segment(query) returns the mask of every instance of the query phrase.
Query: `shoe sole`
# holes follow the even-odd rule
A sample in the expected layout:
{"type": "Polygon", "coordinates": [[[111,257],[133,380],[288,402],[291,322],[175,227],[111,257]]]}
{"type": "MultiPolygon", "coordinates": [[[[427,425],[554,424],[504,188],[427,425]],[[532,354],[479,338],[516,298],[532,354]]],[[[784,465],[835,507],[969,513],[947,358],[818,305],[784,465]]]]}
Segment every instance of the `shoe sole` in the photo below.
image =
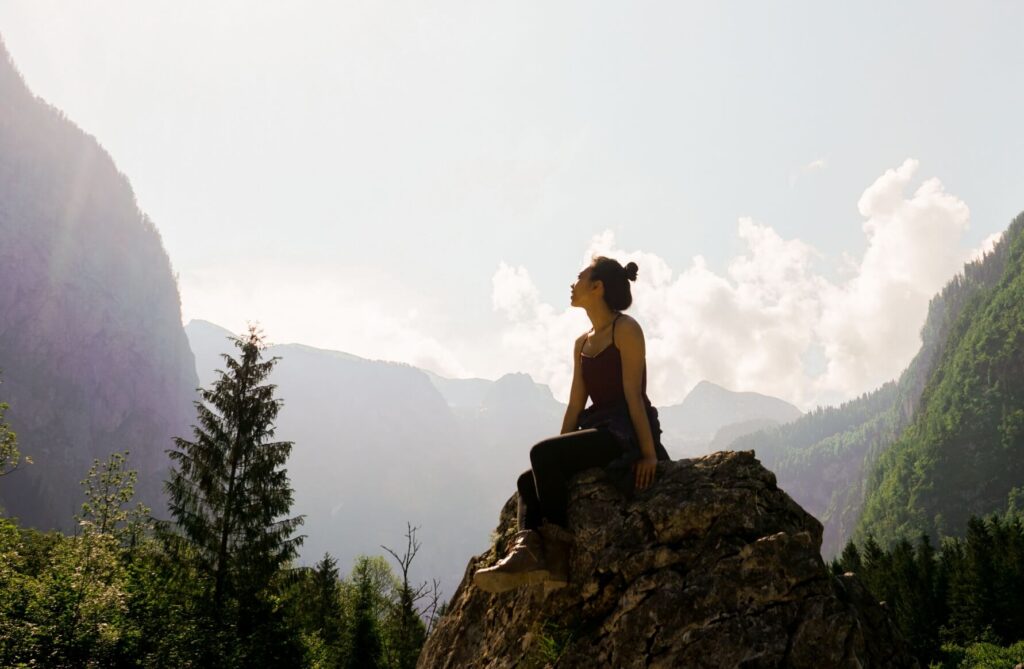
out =
{"type": "Polygon", "coordinates": [[[541,570],[514,573],[492,572],[485,572],[474,574],[473,581],[474,585],[485,592],[494,593],[504,592],[525,585],[530,585],[544,582],[550,578],[549,570],[541,570]]]}

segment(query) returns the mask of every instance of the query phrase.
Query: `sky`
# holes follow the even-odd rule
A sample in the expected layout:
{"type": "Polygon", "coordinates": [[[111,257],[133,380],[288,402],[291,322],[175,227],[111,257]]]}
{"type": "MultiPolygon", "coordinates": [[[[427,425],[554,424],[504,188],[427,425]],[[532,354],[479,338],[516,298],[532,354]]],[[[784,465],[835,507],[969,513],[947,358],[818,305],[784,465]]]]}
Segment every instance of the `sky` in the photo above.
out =
{"type": "Polygon", "coordinates": [[[240,332],[253,320],[274,343],[298,342],[377,359],[404,361],[453,378],[527,372],[565,401],[571,379],[573,339],[590,327],[583,311],[569,307],[569,285],[595,252],[639,263],[632,313],[646,332],[649,395],[656,405],[676,403],[700,380],[781,397],[804,409],[849,399],[899,375],[917,350],[928,301],[960,268],[990,245],[1024,207],[1024,109],[1023,4],[1008,2],[715,3],[591,2],[257,2],[0,0],[0,36],[30,87],[100,142],[129,179],[140,204],[160,230],[179,283],[184,323],[198,317],[240,332]]]}

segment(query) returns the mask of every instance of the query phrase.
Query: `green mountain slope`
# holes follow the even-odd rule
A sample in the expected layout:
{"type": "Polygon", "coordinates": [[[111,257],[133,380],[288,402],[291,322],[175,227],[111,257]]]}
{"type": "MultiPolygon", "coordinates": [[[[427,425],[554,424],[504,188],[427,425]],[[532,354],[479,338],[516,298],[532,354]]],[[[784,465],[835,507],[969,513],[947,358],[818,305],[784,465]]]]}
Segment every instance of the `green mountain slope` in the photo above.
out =
{"type": "Polygon", "coordinates": [[[776,473],[779,483],[797,502],[822,521],[825,526],[822,551],[825,556],[834,556],[855,533],[863,508],[869,477],[875,463],[913,422],[932,374],[965,310],[981,295],[994,289],[1006,267],[1009,242],[1019,237],[1024,216],[1018,216],[995,249],[982,260],[969,263],[930,302],[928,315],[921,332],[922,347],[899,379],[837,407],[818,408],[792,423],[741,438],[730,444],[733,449],[754,449],[761,461],[776,473]]]}
{"type": "Polygon", "coordinates": [[[959,313],[923,393],[920,408],[907,430],[876,461],[868,478],[864,510],[857,527],[858,538],[873,533],[883,544],[906,534],[959,532],[971,515],[982,515],[1005,508],[1011,489],[1024,485],[1024,238],[1024,215],[1017,217],[993,253],[986,269],[984,285],[974,291],[959,313]]]}

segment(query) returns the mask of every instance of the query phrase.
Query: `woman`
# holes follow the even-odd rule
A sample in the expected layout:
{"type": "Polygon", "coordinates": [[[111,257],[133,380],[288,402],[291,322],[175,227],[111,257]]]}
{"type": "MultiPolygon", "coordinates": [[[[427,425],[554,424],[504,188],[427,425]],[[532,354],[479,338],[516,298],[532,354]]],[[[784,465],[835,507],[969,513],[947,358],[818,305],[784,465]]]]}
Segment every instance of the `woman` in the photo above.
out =
{"type": "Polygon", "coordinates": [[[624,267],[611,258],[597,257],[578,276],[571,288],[571,305],[585,309],[594,329],[576,339],[573,356],[574,368],[570,396],[560,436],[544,439],[530,450],[531,469],[519,476],[518,529],[509,554],[493,566],[474,572],[474,584],[488,592],[502,592],[521,585],[546,581],[557,587],[567,584],[568,551],[573,537],[566,527],[568,482],[575,473],[594,467],[603,467],[611,480],[627,495],[648,488],[654,480],[658,460],[670,460],[659,438],[661,432],[657,411],[646,396],[645,344],[642,329],[632,317],[620,313],[631,305],[630,281],[635,281],[638,267],[632,261],[624,267]],[[584,410],[588,396],[594,402],[584,410]]]}

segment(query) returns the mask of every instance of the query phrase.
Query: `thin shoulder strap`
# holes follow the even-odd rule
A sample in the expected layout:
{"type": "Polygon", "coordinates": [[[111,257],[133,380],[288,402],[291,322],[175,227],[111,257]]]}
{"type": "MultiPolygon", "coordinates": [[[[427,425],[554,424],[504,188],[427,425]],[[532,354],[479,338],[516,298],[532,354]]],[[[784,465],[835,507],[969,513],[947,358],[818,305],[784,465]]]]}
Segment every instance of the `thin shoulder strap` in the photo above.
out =
{"type": "Polygon", "coordinates": [[[614,337],[615,325],[618,319],[623,314],[619,313],[613,321],[612,329],[612,333],[611,344],[614,345],[615,341],[614,337]]]}

